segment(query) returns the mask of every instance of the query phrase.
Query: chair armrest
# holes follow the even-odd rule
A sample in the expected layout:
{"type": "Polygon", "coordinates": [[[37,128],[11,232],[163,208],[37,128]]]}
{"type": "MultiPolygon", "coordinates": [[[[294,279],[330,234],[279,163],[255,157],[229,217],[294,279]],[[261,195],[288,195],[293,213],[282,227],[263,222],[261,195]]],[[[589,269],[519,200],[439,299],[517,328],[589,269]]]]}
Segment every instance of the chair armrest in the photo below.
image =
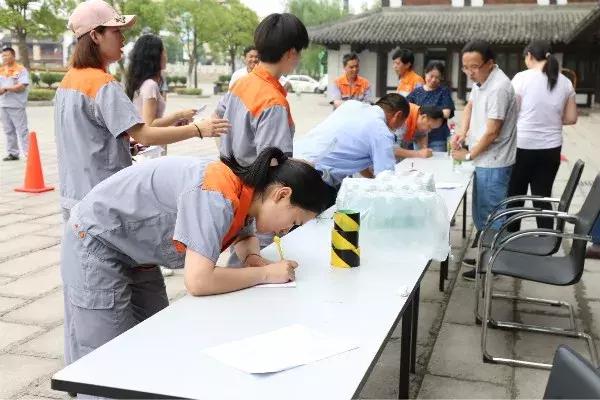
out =
{"type": "MultiPolygon", "coordinates": [[[[560,199],[541,196],[535,195],[519,195],[517,196],[512,196],[505,199],[497,204],[494,208],[490,214],[490,217],[494,215],[498,210],[507,205],[514,202],[530,200],[535,201],[542,201],[554,203],[559,203],[560,199]]],[[[488,219],[489,222],[489,216],[488,219]]]]}

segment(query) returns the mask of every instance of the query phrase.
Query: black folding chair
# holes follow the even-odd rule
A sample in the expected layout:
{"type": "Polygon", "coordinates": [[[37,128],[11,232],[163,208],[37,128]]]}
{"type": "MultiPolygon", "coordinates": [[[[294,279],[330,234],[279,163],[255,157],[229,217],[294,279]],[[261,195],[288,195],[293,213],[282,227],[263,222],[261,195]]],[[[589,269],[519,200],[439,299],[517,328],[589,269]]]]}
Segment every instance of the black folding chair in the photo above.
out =
{"type": "Polygon", "coordinates": [[[481,344],[484,362],[502,363],[510,365],[549,369],[553,365],[544,363],[492,356],[487,349],[487,334],[491,324],[496,327],[504,329],[519,330],[582,338],[587,340],[593,365],[598,365],[595,346],[590,335],[573,327],[567,329],[537,325],[524,324],[510,321],[492,321],[491,316],[494,276],[505,276],[557,286],[567,286],[576,284],[580,279],[584,270],[586,243],[592,241],[590,234],[594,223],[600,214],[600,174],[598,174],[579,212],[573,215],[564,212],[547,210],[541,211],[524,212],[510,217],[502,226],[501,230],[492,243],[490,249],[483,252],[481,259],[482,266],[486,271],[484,295],[485,302],[483,315],[481,344]],[[571,250],[565,256],[526,254],[507,250],[510,244],[522,238],[545,236],[572,240],[571,250]],[[522,219],[543,216],[575,226],[572,234],[565,230],[545,229],[527,229],[504,236],[500,234],[512,223],[522,219]]]}
{"type": "MultiPolygon", "coordinates": [[[[566,185],[560,198],[548,198],[540,196],[512,196],[499,203],[490,215],[482,232],[478,244],[478,251],[475,282],[475,303],[474,314],[476,323],[480,323],[479,306],[481,273],[485,272],[481,267],[481,258],[485,250],[490,248],[493,241],[499,237],[504,237],[510,233],[507,229],[500,231],[491,227],[497,220],[502,219],[525,212],[543,212],[543,209],[534,207],[517,207],[505,208],[512,203],[527,200],[543,201],[557,204],[556,211],[563,212],[568,212],[571,203],[580,180],[585,163],[581,160],[576,160],[566,185]]],[[[548,236],[526,236],[509,244],[505,250],[528,254],[549,255],[555,254],[560,248],[563,238],[548,236]]],[[[494,293],[493,297],[554,306],[564,307],[569,310],[571,328],[575,329],[575,323],[572,306],[567,302],[529,297],[521,297],[500,293],[494,293]]],[[[562,219],[556,222],[556,230],[563,232],[565,224],[562,219]]]]}
{"type": "Polygon", "coordinates": [[[555,353],[553,364],[544,395],[543,399],[596,399],[600,398],[600,374],[589,361],[567,346],[561,344],[555,353]]]}

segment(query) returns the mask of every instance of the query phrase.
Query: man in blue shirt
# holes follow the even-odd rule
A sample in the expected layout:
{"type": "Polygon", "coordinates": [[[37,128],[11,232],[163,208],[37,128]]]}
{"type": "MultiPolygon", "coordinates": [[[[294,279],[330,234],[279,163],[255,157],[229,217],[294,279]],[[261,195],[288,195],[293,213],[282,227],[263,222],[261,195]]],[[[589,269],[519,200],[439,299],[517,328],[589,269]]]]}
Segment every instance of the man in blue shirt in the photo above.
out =
{"type": "Polygon", "coordinates": [[[384,95],[374,106],[354,100],[346,101],[325,120],[314,128],[304,137],[296,141],[294,145],[294,157],[304,159],[314,164],[316,168],[323,174],[323,180],[331,186],[338,189],[343,179],[358,172],[362,172],[364,176],[372,177],[382,171],[387,170],[393,171],[396,162],[393,149],[395,142],[395,131],[402,127],[409,113],[409,104],[403,96],[395,93],[384,95]]]}

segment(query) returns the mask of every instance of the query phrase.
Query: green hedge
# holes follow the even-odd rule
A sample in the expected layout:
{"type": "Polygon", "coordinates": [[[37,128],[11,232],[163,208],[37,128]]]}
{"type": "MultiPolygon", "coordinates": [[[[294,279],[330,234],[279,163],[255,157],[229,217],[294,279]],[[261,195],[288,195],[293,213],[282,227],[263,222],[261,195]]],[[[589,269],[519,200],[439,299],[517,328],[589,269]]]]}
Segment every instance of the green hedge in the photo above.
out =
{"type": "Polygon", "coordinates": [[[38,86],[39,86],[40,81],[40,77],[37,73],[33,72],[31,72],[30,75],[30,79],[33,85],[38,86]]]}
{"type": "Polygon", "coordinates": [[[171,86],[175,86],[180,85],[185,86],[187,82],[187,77],[185,76],[167,76],[166,78],[167,84],[171,86]]]}
{"type": "Polygon", "coordinates": [[[198,88],[179,88],[175,89],[175,91],[177,94],[184,95],[194,95],[198,96],[202,95],[202,89],[198,88]]]}
{"type": "Polygon", "coordinates": [[[40,89],[34,88],[29,91],[28,96],[28,100],[31,101],[51,101],[54,99],[55,91],[50,89],[40,89]]]}
{"type": "Polygon", "coordinates": [[[61,82],[65,75],[64,73],[52,72],[43,72],[39,74],[40,80],[41,82],[45,84],[49,87],[52,87],[53,84],[61,82]]]}

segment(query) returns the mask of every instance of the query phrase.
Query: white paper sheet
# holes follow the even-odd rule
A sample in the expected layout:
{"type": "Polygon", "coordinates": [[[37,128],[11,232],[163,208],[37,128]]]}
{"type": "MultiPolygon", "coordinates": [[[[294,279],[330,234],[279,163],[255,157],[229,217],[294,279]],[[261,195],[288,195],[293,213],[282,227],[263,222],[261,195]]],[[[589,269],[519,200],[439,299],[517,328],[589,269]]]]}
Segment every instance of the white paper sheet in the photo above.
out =
{"type": "Polygon", "coordinates": [[[264,284],[257,285],[254,287],[261,288],[295,288],[296,286],[296,281],[289,281],[291,282],[284,283],[264,284]]]}
{"type": "Polygon", "coordinates": [[[295,324],[287,327],[241,340],[232,342],[206,349],[204,353],[226,364],[248,373],[256,374],[277,372],[314,362],[357,348],[358,346],[347,339],[321,334],[299,324],[295,324]]]}

